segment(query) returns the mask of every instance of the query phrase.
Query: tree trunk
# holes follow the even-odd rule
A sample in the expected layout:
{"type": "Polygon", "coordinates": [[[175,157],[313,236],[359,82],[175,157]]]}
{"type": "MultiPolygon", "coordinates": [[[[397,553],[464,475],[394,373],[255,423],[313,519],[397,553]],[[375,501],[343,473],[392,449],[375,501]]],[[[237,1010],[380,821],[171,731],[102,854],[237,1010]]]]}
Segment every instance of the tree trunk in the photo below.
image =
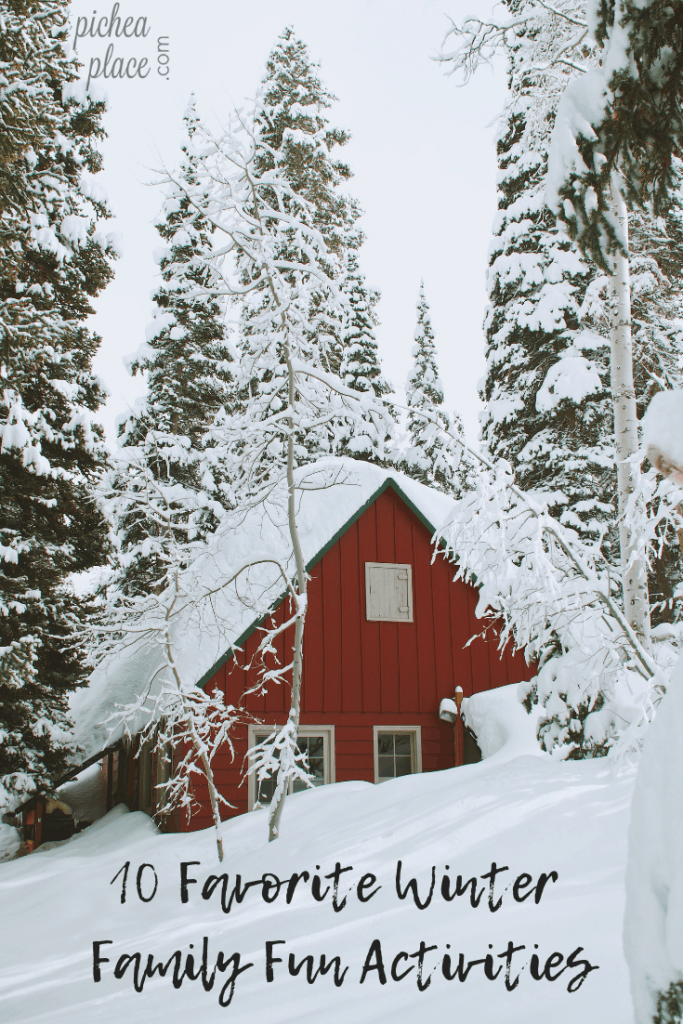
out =
{"type": "Polygon", "coordinates": [[[628,248],[628,211],[614,176],[611,191],[612,209],[618,224],[625,253],[615,252],[610,284],[611,352],[611,380],[616,448],[619,526],[623,597],[625,614],[628,622],[641,639],[647,641],[649,634],[649,603],[647,569],[642,553],[638,549],[632,522],[627,521],[626,513],[630,497],[639,490],[640,468],[637,462],[628,460],[639,450],[638,428],[632,358],[631,311],[628,248]]]}
{"type": "MultiPolygon", "coordinates": [[[[170,638],[167,628],[165,639],[165,645],[167,660],[172,670],[180,698],[182,702],[188,728],[191,734],[193,746],[202,764],[208,789],[215,831],[218,860],[222,863],[223,857],[223,848],[220,811],[218,799],[218,793],[215,783],[212,766],[204,744],[197,733],[192,717],[192,709],[187,709],[181,678],[176,665],[170,638]]],[[[167,610],[166,621],[168,622],[169,614],[167,610]]]]}
{"type": "MultiPolygon", "coordinates": [[[[289,720],[294,723],[294,737],[295,741],[298,732],[300,712],[303,642],[307,595],[307,578],[304,560],[299,538],[296,516],[296,499],[294,481],[294,424],[293,413],[295,398],[295,385],[294,374],[288,345],[286,354],[289,388],[289,406],[290,410],[287,461],[288,511],[288,523],[297,572],[297,602],[292,671],[292,687],[289,720]]],[[[269,842],[278,838],[286,796],[287,782],[285,783],[276,804],[271,811],[269,819],[269,842]]]]}

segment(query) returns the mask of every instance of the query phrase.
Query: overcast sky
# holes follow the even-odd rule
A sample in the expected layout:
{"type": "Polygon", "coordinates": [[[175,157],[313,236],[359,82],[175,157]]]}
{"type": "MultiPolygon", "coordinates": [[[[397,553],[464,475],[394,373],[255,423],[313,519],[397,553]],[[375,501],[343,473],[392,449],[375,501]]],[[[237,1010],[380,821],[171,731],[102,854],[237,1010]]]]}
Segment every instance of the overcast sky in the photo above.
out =
{"type": "MultiPolygon", "coordinates": [[[[435,62],[451,17],[456,21],[489,0],[173,0],[121,0],[118,12],[122,28],[147,30],[146,38],[80,37],[77,50],[85,75],[102,67],[108,46],[112,46],[108,71],[121,56],[130,72],[146,57],[145,78],[96,80],[108,95],[104,168],[99,178],[107,192],[124,249],[113,281],[97,301],[92,325],[104,340],[95,364],[111,395],[102,417],[109,436],[113,439],[115,418],[144,391],[144,381],[127,375],[121,357],[138,348],[151,317],[151,297],[158,280],[152,252],[161,242],[154,228],[161,202],[159,188],[149,185],[155,168],[177,164],[183,137],[182,118],[190,92],[195,91],[200,115],[218,119],[256,91],[270,51],[286,24],[291,24],[320,65],[321,79],[339,99],[330,112],[331,124],[349,130],[353,138],[341,154],[355,174],[347,188],[365,211],[362,224],[367,239],[359,257],[369,285],[380,291],[378,340],[385,373],[397,389],[404,384],[409,367],[419,279],[423,278],[432,314],[447,405],[461,412],[470,441],[477,435],[477,382],[484,372],[485,267],[496,201],[495,120],[505,102],[504,74],[486,69],[463,89],[435,62]]],[[[73,38],[77,26],[107,30],[113,4],[78,1],[72,5],[73,38]]]]}

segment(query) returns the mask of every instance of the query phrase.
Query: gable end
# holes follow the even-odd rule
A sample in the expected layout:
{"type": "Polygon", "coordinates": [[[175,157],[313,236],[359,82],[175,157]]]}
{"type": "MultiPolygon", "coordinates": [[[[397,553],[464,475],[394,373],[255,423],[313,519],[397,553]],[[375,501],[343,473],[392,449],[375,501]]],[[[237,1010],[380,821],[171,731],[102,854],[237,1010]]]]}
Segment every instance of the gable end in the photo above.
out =
{"type": "MultiPolygon", "coordinates": [[[[388,489],[392,489],[400,499],[416,517],[429,533],[432,538],[436,531],[434,527],[408,497],[394,479],[388,478],[347,521],[334,535],[313,557],[306,565],[306,571],[310,572],[349,529],[378,499],[388,489]]],[[[235,649],[240,648],[257,628],[261,626],[287,596],[285,590],[276,600],[269,612],[252,622],[242,634],[201,678],[196,685],[202,689],[217,671],[231,658],[235,649]]]]}

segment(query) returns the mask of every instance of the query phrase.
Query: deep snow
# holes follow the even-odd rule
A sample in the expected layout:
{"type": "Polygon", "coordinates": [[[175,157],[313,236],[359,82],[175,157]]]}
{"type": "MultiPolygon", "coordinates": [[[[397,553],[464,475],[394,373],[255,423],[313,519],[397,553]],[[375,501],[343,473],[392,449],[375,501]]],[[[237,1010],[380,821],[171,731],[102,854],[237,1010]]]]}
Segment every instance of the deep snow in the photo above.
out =
{"type": "MultiPolygon", "coordinates": [[[[603,760],[555,763],[537,751],[532,728],[510,687],[471,699],[466,706],[470,721],[487,725],[484,762],[443,772],[412,776],[378,786],[359,782],[334,785],[289,797],[280,840],[267,844],[265,815],[255,811],[224,824],[225,862],[218,868],[213,832],[160,836],[146,815],[116,809],[77,837],[52,849],[0,865],[1,948],[0,965],[0,1019],[4,1022],[173,1022],[230,1020],[247,1024],[414,1022],[417,1013],[435,1022],[530,1024],[551,1019],[554,1024],[625,1024],[631,1020],[628,977],[621,946],[626,835],[633,772],[614,773],[603,760]],[[219,950],[254,965],[237,978],[231,1006],[222,1008],[218,999],[232,967],[218,975],[212,992],[187,977],[177,990],[170,975],[146,980],[142,993],[134,991],[132,966],[119,981],[112,975],[119,956],[139,951],[166,962],[176,950],[201,956],[203,936],[208,936],[210,968],[219,950]],[[339,900],[351,889],[345,907],[335,913],[330,894],[317,903],[309,882],[300,882],[291,902],[258,884],[225,915],[218,890],[205,901],[200,890],[209,874],[225,871],[251,881],[269,871],[284,879],[296,872],[333,873],[336,863],[353,869],[340,875],[339,900]],[[473,966],[465,982],[443,978],[444,956],[477,960],[491,952],[497,972],[509,943],[526,948],[512,954],[510,980],[521,979],[513,992],[505,989],[505,971],[488,981],[481,964],[473,966]],[[555,981],[531,977],[531,955],[540,955],[540,971],[553,952],[567,956],[580,947],[578,957],[598,966],[572,994],[566,988],[582,968],[566,969],[555,981]],[[333,971],[308,984],[304,974],[289,976],[288,954],[298,962],[307,954],[337,956],[348,971],[340,988],[334,985],[333,971]],[[416,876],[422,900],[427,894],[433,864],[438,882],[430,905],[423,910],[397,896],[394,875],[401,859],[403,883],[416,876]],[[478,888],[486,888],[478,908],[471,907],[468,892],[447,903],[439,890],[444,871],[452,881],[479,875],[478,888]],[[539,901],[515,902],[512,883],[523,872],[537,879],[553,870],[559,879],[547,883],[539,901]],[[141,863],[153,864],[159,880],[156,896],[145,904],[136,895],[135,876],[141,863]],[[388,980],[383,986],[375,969],[360,983],[363,965],[374,939],[379,939],[388,980]],[[111,940],[102,947],[102,981],[93,982],[93,941],[111,940]],[[189,867],[188,903],[180,899],[180,861],[200,861],[189,867]],[[380,890],[365,903],[359,902],[356,885],[367,872],[378,878],[361,892],[380,890]],[[503,896],[498,911],[489,910],[488,874],[494,861],[499,869],[491,905],[503,896]],[[267,940],[286,943],[274,946],[273,982],[266,981],[265,948],[267,940]],[[126,903],[121,904],[121,876],[109,881],[130,861],[126,903]],[[438,948],[425,952],[421,992],[417,981],[420,943],[438,948]],[[414,967],[401,981],[391,979],[392,962],[397,976],[414,967]]],[[[151,894],[154,875],[145,867],[141,880],[142,896],[151,894]]],[[[561,971],[567,961],[554,959],[549,972],[561,971]]],[[[518,896],[532,890],[521,880],[518,896]]]]}

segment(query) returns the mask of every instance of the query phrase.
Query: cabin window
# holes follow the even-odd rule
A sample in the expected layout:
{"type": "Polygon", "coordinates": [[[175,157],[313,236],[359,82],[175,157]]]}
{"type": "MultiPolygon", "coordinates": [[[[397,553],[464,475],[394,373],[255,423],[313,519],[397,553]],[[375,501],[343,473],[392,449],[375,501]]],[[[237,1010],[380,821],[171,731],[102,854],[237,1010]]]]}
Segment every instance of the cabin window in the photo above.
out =
{"type": "Polygon", "coordinates": [[[373,621],[413,622],[412,566],[408,564],[365,562],[366,595],[366,620],[373,621]]]}
{"type": "MultiPolygon", "coordinates": [[[[307,755],[309,773],[313,776],[310,781],[314,788],[334,781],[334,727],[330,726],[319,727],[307,726],[300,728],[298,738],[298,749],[307,755]]],[[[276,778],[272,777],[259,783],[252,774],[249,778],[249,808],[263,807],[270,803],[276,786],[276,778]]],[[[272,731],[250,727],[249,732],[249,744],[250,748],[266,740],[272,731]]],[[[298,780],[289,784],[289,793],[303,791],[310,788],[298,780]]]]}
{"type": "Polygon", "coordinates": [[[421,742],[420,727],[407,728],[406,727],[374,727],[374,761],[375,783],[380,783],[403,776],[421,772],[421,742]]]}

